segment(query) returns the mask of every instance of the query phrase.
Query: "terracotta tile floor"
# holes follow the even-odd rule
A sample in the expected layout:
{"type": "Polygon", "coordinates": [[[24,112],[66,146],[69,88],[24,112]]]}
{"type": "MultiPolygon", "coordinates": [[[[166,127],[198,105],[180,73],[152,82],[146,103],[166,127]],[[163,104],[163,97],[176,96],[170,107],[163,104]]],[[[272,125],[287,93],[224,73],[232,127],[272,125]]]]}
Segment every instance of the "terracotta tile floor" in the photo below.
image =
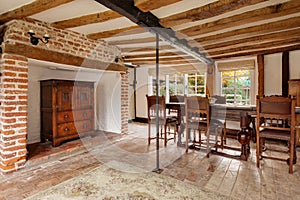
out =
{"type": "MultiPolygon", "coordinates": [[[[153,140],[150,146],[147,145],[146,134],[147,136],[147,124],[131,123],[129,126],[129,134],[122,136],[114,134],[107,134],[101,133],[96,137],[83,138],[65,143],[58,147],[53,148],[50,143],[29,146],[29,159],[24,168],[14,173],[4,175],[0,175],[0,200],[15,200],[22,199],[64,181],[104,164],[122,170],[136,172],[141,170],[148,172],[157,168],[156,161],[155,141],[153,140]],[[121,163],[135,166],[135,168],[130,169],[123,167],[121,163]]],[[[163,169],[162,174],[167,176],[171,176],[184,182],[194,184],[202,188],[221,193],[230,197],[240,199],[300,199],[300,169],[299,154],[297,164],[295,165],[293,174],[288,174],[288,165],[280,161],[266,160],[262,161],[262,168],[258,169],[255,162],[255,144],[251,143],[251,154],[248,161],[243,161],[213,154],[207,159],[204,150],[191,150],[186,154],[184,148],[178,147],[173,141],[169,141],[167,148],[160,144],[160,164],[159,168],[163,169]]],[[[230,146],[239,146],[236,140],[232,139],[227,139],[230,146]]],[[[226,153],[239,155],[239,152],[233,151],[227,151],[226,153]]]]}

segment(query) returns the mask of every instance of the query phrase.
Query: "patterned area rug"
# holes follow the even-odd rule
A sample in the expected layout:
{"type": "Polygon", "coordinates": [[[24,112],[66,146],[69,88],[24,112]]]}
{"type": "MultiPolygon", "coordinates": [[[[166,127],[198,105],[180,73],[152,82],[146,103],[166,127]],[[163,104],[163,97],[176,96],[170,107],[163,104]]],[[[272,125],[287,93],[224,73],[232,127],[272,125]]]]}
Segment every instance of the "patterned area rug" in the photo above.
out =
{"type": "Polygon", "coordinates": [[[229,199],[229,197],[203,190],[193,185],[165,176],[151,172],[143,173],[135,173],[123,172],[103,165],[91,171],[50,188],[35,195],[27,198],[27,200],[68,200],[73,199],[78,200],[85,199],[92,200],[96,199],[111,200],[161,200],[166,199],[171,200],[176,199],[191,200],[206,199],[204,200],[229,199]]]}

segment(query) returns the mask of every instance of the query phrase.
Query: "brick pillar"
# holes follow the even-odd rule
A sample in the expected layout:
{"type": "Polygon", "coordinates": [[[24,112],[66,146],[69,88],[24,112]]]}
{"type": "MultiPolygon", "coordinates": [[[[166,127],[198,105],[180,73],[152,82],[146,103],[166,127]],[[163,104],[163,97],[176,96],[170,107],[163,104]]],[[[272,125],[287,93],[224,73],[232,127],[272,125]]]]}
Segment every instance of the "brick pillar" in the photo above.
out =
{"type": "Polygon", "coordinates": [[[128,85],[129,87],[128,77],[127,73],[123,72],[120,73],[121,77],[121,120],[122,122],[121,126],[121,130],[122,134],[128,134],[128,124],[129,110],[128,93],[128,85]]]}
{"type": "Polygon", "coordinates": [[[17,55],[5,54],[5,53],[1,55],[0,68],[1,73],[0,82],[0,102],[1,100],[0,112],[0,169],[2,173],[14,171],[24,166],[26,159],[27,151],[26,147],[27,125],[28,84],[28,61],[26,57],[17,55]]]}

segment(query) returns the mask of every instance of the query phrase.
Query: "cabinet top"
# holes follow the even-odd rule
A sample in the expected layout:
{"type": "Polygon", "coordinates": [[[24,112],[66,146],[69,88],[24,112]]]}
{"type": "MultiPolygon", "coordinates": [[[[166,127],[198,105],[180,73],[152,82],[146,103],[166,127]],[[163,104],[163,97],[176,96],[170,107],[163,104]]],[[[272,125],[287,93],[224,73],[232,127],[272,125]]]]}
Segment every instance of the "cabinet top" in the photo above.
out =
{"type": "Polygon", "coordinates": [[[72,85],[89,85],[93,86],[94,84],[94,82],[88,81],[84,81],[70,80],[54,79],[48,79],[46,80],[40,80],[40,84],[43,85],[53,85],[60,84],[65,85],[63,84],[72,85]]]}

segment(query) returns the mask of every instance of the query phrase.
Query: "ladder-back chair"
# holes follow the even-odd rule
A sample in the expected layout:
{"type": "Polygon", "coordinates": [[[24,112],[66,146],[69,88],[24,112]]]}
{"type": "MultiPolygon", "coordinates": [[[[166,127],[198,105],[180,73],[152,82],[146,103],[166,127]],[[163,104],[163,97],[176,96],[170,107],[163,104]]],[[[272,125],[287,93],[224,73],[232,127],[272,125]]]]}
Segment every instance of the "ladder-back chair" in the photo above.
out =
{"type": "MultiPolygon", "coordinates": [[[[212,146],[213,146],[217,149],[219,145],[218,142],[219,142],[218,137],[220,135],[222,136],[223,131],[219,132],[220,128],[215,122],[211,123],[211,113],[210,109],[209,100],[207,97],[191,96],[193,97],[186,97],[185,99],[186,133],[186,152],[188,152],[190,135],[193,129],[194,135],[192,141],[192,145],[201,147],[203,144],[206,148],[207,157],[209,157],[210,150],[211,146],[210,135],[215,135],[215,139],[212,146]],[[206,139],[202,139],[203,133],[206,137],[206,139]],[[198,137],[196,137],[196,133],[198,133],[198,137]]],[[[221,136],[221,141],[223,139],[221,136]]]]}
{"type": "Polygon", "coordinates": [[[178,124],[177,118],[173,116],[168,117],[167,115],[166,108],[165,97],[163,96],[159,96],[158,99],[158,111],[159,115],[157,117],[156,108],[156,97],[155,95],[151,96],[146,95],[147,100],[148,124],[148,145],[150,145],[151,139],[155,139],[157,137],[155,136],[151,136],[151,125],[156,123],[156,119],[158,118],[159,130],[159,138],[164,140],[164,145],[166,146],[168,141],[172,139],[174,139],[175,142],[176,140],[176,135],[178,127],[177,128],[178,124]],[[167,138],[169,137],[167,136],[172,134],[174,136],[171,138],[167,138]],[[171,126],[173,126],[173,131],[171,131],[171,126]]]}
{"type": "Polygon", "coordinates": [[[262,97],[257,97],[257,115],[256,134],[257,142],[256,146],[257,148],[256,157],[257,167],[260,168],[260,160],[263,158],[275,159],[278,160],[287,161],[289,166],[289,173],[293,173],[293,163],[296,158],[295,145],[295,99],[292,97],[270,96],[262,97]],[[286,152],[288,153],[288,159],[284,159],[280,157],[272,155],[266,155],[267,152],[263,152],[263,150],[275,150],[265,146],[265,139],[269,139],[285,141],[287,142],[288,148],[286,152]]]}

